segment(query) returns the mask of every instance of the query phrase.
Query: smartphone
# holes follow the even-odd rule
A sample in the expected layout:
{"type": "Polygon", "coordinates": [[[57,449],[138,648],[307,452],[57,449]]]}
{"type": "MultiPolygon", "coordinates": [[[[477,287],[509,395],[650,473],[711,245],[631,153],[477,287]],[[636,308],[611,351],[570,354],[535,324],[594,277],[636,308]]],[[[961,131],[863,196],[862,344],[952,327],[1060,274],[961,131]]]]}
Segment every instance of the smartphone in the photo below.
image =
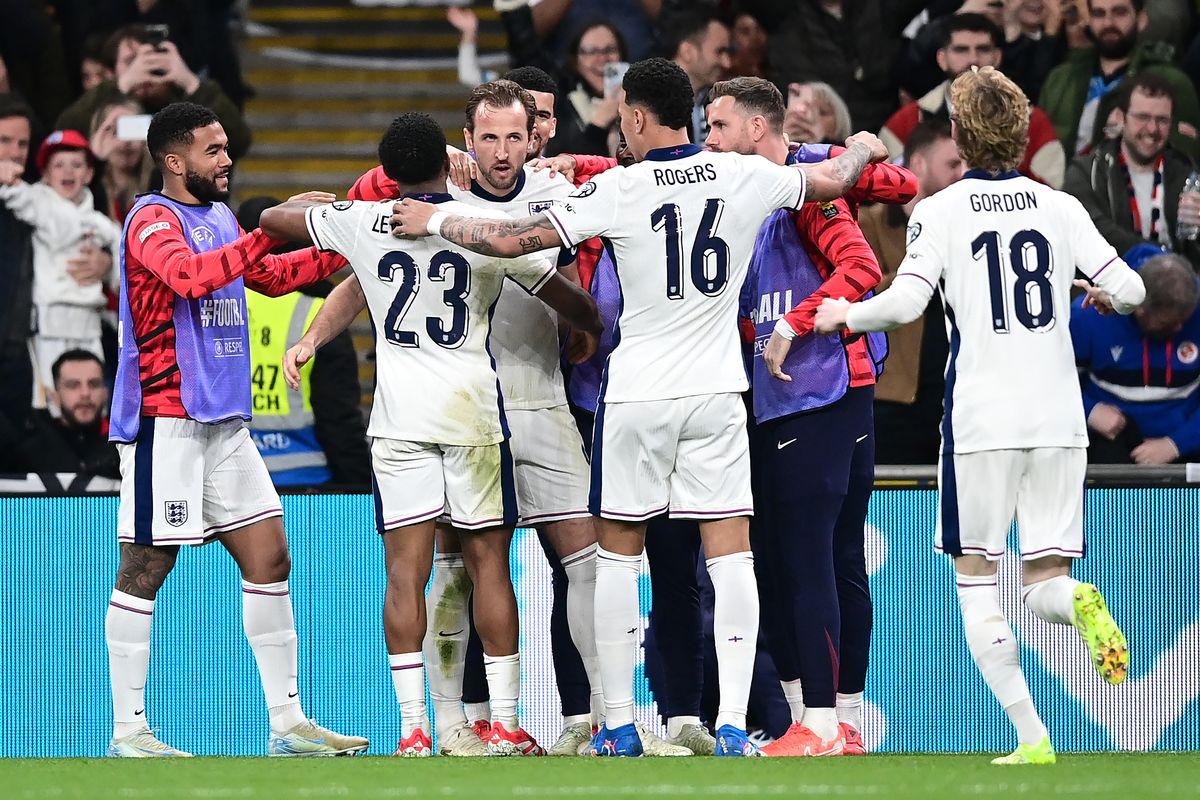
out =
{"type": "Polygon", "coordinates": [[[145,25],[145,43],[149,44],[157,49],[168,39],[170,34],[168,25],[162,24],[145,25]]]}
{"type": "MultiPolygon", "coordinates": [[[[146,39],[146,43],[151,45],[155,50],[160,52],[165,50],[163,43],[169,39],[169,26],[164,24],[145,25],[146,39]]],[[[151,70],[151,74],[157,77],[161,77],[167,74],[165,70],[157,69],[151,70]]]]}
{"type": "Polygon", "coordinates": [[[151,115],[129,115],[117,119],[116,135],[119,140],[146,141],[149,126],[152,118],[151,115]]]}
{"type": "Polygon", "coordinates": [[[628,62],[611,62],[603,65],[604,92],[605,96],[611,96],[617,89],[621,88],[624,77],[630,66],[628,62]]]}

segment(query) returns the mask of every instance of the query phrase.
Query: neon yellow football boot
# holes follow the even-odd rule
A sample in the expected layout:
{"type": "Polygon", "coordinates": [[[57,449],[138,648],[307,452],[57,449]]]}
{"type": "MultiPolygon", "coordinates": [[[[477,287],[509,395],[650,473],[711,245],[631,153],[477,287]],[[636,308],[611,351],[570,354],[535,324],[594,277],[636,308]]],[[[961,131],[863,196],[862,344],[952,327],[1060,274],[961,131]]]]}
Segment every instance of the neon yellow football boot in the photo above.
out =
{"type": "Polygon", "coordinates": [[[1127,676],[1129,661],[1129,653],[1126,639],[1109,612],[1100,591],[1093,584],[1081,583],[1076,587],[1073,599],[1074,605],[1073,624],[1087,645],[1092,663],[1105,681],[1114,685],[1121,683],[1127,676]]]}
{"type": "Polygon", "coordinates": [[[993,759],[991,763],[995,765],[1043,765],[1056,763],[1056,755],[1050,741],[1049,736],[1045,736],[1040,742],[1034,745],[1020,744],[1017,749],[1010,754],[993,759]]]}

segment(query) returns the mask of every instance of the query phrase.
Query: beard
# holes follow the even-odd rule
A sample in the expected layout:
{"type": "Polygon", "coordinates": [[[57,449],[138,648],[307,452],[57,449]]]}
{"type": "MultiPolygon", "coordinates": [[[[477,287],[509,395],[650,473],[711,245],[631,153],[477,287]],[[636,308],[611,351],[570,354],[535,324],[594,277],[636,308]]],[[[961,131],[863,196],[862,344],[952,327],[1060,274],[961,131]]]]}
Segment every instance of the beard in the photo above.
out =
{"type": "Polygon", "coordinates": [[[1096,36],[1089,28],[1086,35],[1093,43],[1101,57],[1109,59],[1121,59],[1130,55],[1136,46],[1138,37],[1137,31],[1133,30],[1128,33],[1115,39],[1104,39],[1096,36]]]}
{"type": "Polygon", "coordinates": [[[226,201],[230,195],[229,189],[223,190],[218,189],[215,178],[202,176],[198,173],[188,171],[185,175],[185,189],[200,201],[208,203],[226,201]]]}

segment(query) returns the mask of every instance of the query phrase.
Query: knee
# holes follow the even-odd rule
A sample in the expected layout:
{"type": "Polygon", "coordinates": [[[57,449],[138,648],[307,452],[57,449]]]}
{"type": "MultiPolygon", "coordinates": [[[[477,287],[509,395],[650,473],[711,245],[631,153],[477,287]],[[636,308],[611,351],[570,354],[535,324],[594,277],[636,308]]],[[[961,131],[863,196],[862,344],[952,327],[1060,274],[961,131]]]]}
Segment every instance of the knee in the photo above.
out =
{"type": "Polygon", "coordinates": [[[283,582],[288,580],[290,575],[291,561],[290,554],[286,547],[281,547],[263,555],[252,564],[247,565],[243,572],[243,579],[251,583],[262,584],[283,582]]]}
{"type": "Polygon", "coordinates": [[[169,574],[175,563],[179,547],[162,547],[126,544],[121,546],[121,555],[115,587],[118,591],[147,600],[153,600],[169,574]]]}

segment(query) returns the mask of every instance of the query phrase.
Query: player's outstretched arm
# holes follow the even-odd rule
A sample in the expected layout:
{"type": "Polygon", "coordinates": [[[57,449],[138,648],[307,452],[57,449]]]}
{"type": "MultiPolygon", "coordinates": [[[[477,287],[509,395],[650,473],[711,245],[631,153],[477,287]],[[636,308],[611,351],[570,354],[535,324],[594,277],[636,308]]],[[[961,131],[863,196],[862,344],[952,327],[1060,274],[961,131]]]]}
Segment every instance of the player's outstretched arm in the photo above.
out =
{"type": "Polygon", "coordinates": [[[579,364],[595,355],[603,327],[597,305],[591,295],[562,275],[555,273],[535,295],[558,313],[561,317],[571,325],[567,347],[567,357],[572,364],[579,364]]]}
{"type": "Polygon", "coordinates": [[[562,246],[561,238],[545,214],[511,220],[504,220],[455,216],[437,211],[436,205],[405,199],[394,204],[391,222],[393,235],[399,238],[423,237],[436,234],[453,243],[480,254],[509,258],[562,246]]]}
{"type": "Polygon", "coordinates": [[[888,157],[888,150],[875,135],[861,131],[846,140],[846,150],[834,158],[814,164],[801,164],[796,167],[804,172],[807,178],[804,202],[826,202],[841,197],[854,188],[866,167],[872,163],[885,161],[888,157]]]}
{"type": "Polygon", "coordinates": [[[286,351],[283,362],[285,379],[293,389],[300,389],[300,368],[311,359],[319,349],[345,330],[366,306],[366,300],[356,274],[352,275],[335,287],[320,308],[301,339],[286,351]]]}
{"type": "Polygon", "coordinates": [[[319,203],[304,199],[291,199],[286,202],[263,210],[258,224],[267,235],[275,239],[313,245],[312,236],[308,229],[305,217],[307,209],[319,203]]]}

